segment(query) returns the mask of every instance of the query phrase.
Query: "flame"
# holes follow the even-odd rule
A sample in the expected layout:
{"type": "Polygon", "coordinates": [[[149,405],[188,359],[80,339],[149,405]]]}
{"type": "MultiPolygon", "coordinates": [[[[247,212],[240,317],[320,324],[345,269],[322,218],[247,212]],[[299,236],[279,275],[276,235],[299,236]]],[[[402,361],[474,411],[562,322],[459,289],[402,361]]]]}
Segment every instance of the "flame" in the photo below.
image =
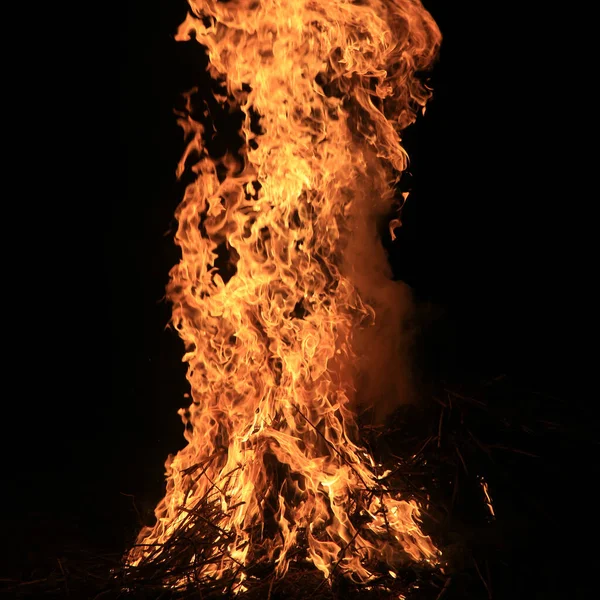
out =
{"type": "Polygon", "coordinates": [[[353,332],[374,323],[375,313],[360,294],[351,258],[364,234],[375,236],[374,217],[387,213],[394,202],[394,185],[408,162],[399,133],[423,111],[431,92],[416,75],[430,66],[441,41],[437,25],[418,0],[190,0],[191,12],[178,29],[177,40],[195,39],[207,49],[210,75],[227,89],[216,100],[244,113],[241,149],[216,159],[206,149],[204,128],[192,115],[193,92],[187,96],[188,108],[179,118],[189,143],[177,171],[196,174],[176,212],[181,262],[171,270],[167,294],[173,306],[172,322],[185,344],[192,404],[181,412],[188,446],[167,461],[167,493],[156,509],[156,526],[144,529],[128,557],[134,566],[146,559],[151,545],[167,542],[191,510],[208,503],[220,507],[211,524],[228,543],[220,559],[198,566],[202,576],[217,579],[234,572],[239,585],[248,577],[243,566],[262,560],[273,563],[277,577],[286,574],[295,547],[305,544],[308,559],[328,578],[335,569],[362,583],[374,578],[373,564],[383,559],[391,569],[408,560],[435,562],[439,552],[420,526],[420,508],[414,500],[397,498],[377,477],[377,464],[359,442],[353,412],[353,332]],[[216,265],[224,252],[230,260],[228,275],[216,265]]]}
{"type": "Polygon", "coordinates": [[[495,518],[495,513],[492,500],[489,492],[489,488],[487,482],[481,477],[480,482],[485,499],[486,505],[489,511],[492,518],[495,518]]]}

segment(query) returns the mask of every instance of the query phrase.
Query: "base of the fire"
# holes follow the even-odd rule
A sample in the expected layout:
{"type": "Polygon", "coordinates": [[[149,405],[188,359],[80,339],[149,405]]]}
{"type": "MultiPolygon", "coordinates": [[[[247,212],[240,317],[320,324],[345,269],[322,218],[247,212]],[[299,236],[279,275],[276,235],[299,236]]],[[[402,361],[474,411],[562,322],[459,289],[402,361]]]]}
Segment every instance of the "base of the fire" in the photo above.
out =
{"type": "MultiPolygon", "coordinates": [[[[207,503],[188,509],[185,522],[166,544],[154,547],[146,560],[135,568],[123,563],[123,554],[107,555],[67,552],[48,564],[54,566],[32,572],[21,580],[3,580],[3,590],[15,598],[168,599],[196,598],[207,600],[236,597],[242,600],[302,600],[391,599],[422,600],[483,599],[500,597],[495,590],[508,581],[509,574],[517,568],[507,547],[508,529],[517,523],[520,508],[531,503],[517,474],[530,470],[546,444],[556,444],[555,432],[537,417],[524,424],[522,415],[511,415],[506,406],[515,406],[515,401],[507,402],[507,395],[518,393],[505,378],[474,385],[444,385],[426,402],[399,408],[385,426],[369,426],[367,414],[362,427],[363,443],[389,472],[385,485],[423,507],[423,528],[442,552],[439,565],[410,562],[393,570],[385,563],[368,565],[374,574],[372,581],[357,584],[340,568],[334,568],[327,578],[306,559],[306,551],[299,538],[287,574],[282,578],[275,577],[275,565],[261,560],[243,567],[245,575],[242,588],[238,571],[218,580],[196,577],[204,561],[219,561],[227,551],[227,536],[214,527],[217,505],[207,503]]],[[[354,552],[351,543],[343,552],[354,552]]],[[[546,412],[552,401],[545,399],[546,412]]]]}

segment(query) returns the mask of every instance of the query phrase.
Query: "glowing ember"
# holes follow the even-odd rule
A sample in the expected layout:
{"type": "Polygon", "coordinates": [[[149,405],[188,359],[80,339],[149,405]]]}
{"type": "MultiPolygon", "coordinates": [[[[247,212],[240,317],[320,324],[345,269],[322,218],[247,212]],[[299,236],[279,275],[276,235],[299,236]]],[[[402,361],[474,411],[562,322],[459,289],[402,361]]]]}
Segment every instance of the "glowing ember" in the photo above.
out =
{"type": "MultiPolygon", "coordinates": [[[[187,113],[180,121],[190,142],[178,170],[192,169],[197,178],[188,187],[176,214],[179,225],[176,237],[183,258],[171,272],[168,296],[173,305],[172,323],[185,343],[192,404],[180,412],[186,427],[187,446],[167,462],[167,494],[156,509],[157,525],[142,531],[129,559],[139,565],[152,552],[151,545],[168,542],[192,511],[208,506],[213,508],[207,527],[215,530],[213,558],[197,565],[197,575],[214,579],[233,576],[240,590],[249,564],[272,564],[278,576],[285,575],[297,547],[304,547],[306,556],[327,577],[335,570],[363,583],[372,579],[376,562],[385,561],[389,572],[407,560],[435,561],[439,552],[420,528],[417,502],[398,498],[382,485],[373,458],[360,446],[350,405],[354,398],[355,352],[352,334],[371,325],[376,315],[362,295],[361,274],[351,259],[364,251],[363,241],[376,238],[375,218],[387,213],[394,202],[394,185],[407,160],[398,135],[424,107],[430,93],[415,74],[429,67],[439,46],[440,31],[418,0],[191,0],[192,13],[179,28],[177,40],[188,40],[191,33],[208,51],[211,75],[225,84],[228,94],[217,99],[246,114],[241,133],[244,144],[239,152],[215,159],[205,150],[203,127],[187,113]],[[225,253],[229,258],[228,276],[216,266],[225,253]],[[250,122],[260,116],[260,133],[250,122]],[[226,539],[225,550],[215,542],[226,539]]],[[[196,552],[189,557],[190,567],[197,564],[196,552]]],[[[174,575],[172,586],[184,584],[174,575]]]]}
{"type": "Polygon", "coordinates": [[[486,505],[490,513],[491,517],[495,518],[495,513],[491,497],[489,493],[488,483],[482,478],[480,480],[480,484],[482,488],[485,498],[486,505]]]}

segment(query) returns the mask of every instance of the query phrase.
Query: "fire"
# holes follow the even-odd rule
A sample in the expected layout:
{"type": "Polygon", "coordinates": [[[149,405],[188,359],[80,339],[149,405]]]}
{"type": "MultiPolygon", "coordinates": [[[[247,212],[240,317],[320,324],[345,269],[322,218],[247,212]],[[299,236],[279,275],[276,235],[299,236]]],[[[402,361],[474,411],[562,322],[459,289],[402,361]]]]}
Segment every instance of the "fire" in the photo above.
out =
{"type": "MultiPolygon", "coordinates": [[[[170,273],[168,296],[173,306],[172,322],[185,344],[192,404],[181,412],[188,446],[167,461],[167,493],[156,509],[156,526],[144,529],[128,558],[133,565],[142,563],[156,546],[168,541],[194,510],[213,506],[211,524],[217,540],[227,540],[224,552],[215,543],[213,560],[203,560],[197,574],[216,580],[232,574],[241,590],[248,565],[262,562],[274,565],[276,576],[284,576],[299,545],[326,578],[335,570],[361,583],[374,578],[373,564],[384,560],[390,570],[408,560],[436,562],[439,552],[420,526],[420,508],[414,500],[400,499],[383,485],[372,456],[360,445],[351,404],[353,400],[353,332],[371,325],[377,316],[361,295],[351,258],[364,235],[375,236],[374,216],[385,214],[394,202],[394,185],[407,164],[399,133],[423,111],[431,92],[416,75],[431,66],[441,39],[436,24],[418,0],[189,0],[192,11],[178,29],[177,40],[194,38],[208,50],[210,74],[227,88],[218,101],[244,113],[241,150],[216,159],[206,150],[204,127],[192,117],[192,94],[180,121],[189,142],[177,173],[191,170],[196,174],[177,210],[178,228],[176,239],[183,257],[170,273]],[[227,273],[216,265],[225,252],[230,262],[227,273]]],[[[183,584],[174,575],[173,586],[183,584]]]]}

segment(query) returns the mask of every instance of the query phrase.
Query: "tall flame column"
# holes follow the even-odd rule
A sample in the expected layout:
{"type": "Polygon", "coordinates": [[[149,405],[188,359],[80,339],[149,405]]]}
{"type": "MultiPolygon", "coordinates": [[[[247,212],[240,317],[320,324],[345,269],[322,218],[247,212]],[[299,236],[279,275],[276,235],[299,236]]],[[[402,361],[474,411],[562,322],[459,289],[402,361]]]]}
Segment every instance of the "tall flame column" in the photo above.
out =
{"type": "Polygon", "coordinates": [[[201,566],[202,575],[217,578],[236,570],[240,583],[246,576],[243,566],[261,560],[273,562],[279,576],[286,573],[291,548],[304,543],[308,557],[327,577],[334,566],[360,582],[372,578],[371,561],[383,557],[392,565],[404,559],[434,560],[438,550],[420,530],[418,504],[392,496],[378,481],[372,456],[359,445],[349,404],[353,391],[353,331],[368,324],[376,316],[357,291],[348,257],[353,236],[370,214],[392,204],[395,183],[407,160],[398,135],[425,105],[430,93],[415,74],[431,65],[441,39],[434,21],[417,0],[240,0],[224,3],[213,0],[191,0],[192,13],[179,28],[177,39],[188,40],[191,34],[208,50],[211,76],[225,83],[227,94],[219,99],[246,114],[241,134],[245,143],[241,152],[214,159],[205,148],[203,127],[187,112],[179,119],[190,142],[179,166],[196,174],[176,212],[181,261],[172,271],[167,294],[173,306],[172,322],[185,344],[192,405],[182,412],[188,445],[167,463],[167,494],[156,510],[157,524],[142,531],[129,559],[136,565],[144,561],[152,544],[165,542],[199,504],[218,504],[219,510],[211,525],[230,541],[221,560],[201,566]],[[226,279],[215,265],[222,251],[227,251],[234,273],[226,279]],[[252,124],[253,114],[260,116],[260,134],[252,124]]]}

